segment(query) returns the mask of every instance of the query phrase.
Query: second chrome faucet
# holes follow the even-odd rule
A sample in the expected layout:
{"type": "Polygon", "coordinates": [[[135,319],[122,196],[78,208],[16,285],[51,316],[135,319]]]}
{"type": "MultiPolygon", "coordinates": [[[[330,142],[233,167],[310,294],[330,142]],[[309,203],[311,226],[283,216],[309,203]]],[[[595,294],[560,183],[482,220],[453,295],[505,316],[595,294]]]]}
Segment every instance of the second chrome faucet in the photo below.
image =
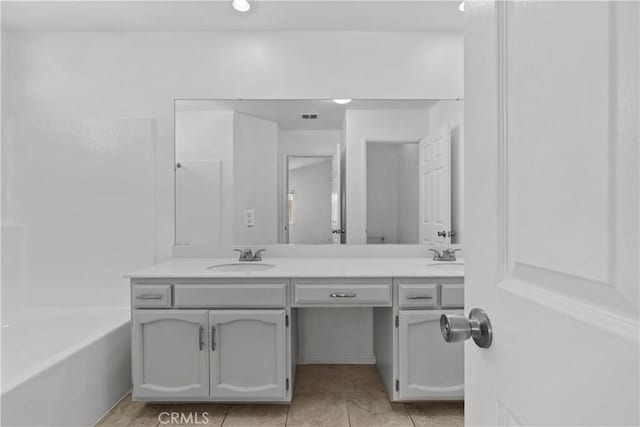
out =
{"type": "Polygon", "coordinates": [[[459,251],[461,249],[443,249],[441,253],[438,249],[429,249],[429,250],[434,252],[433,260],[436,261],[456,261],[456,257],[455,252],[459,251]]]}
{"type": "Polygon", "coordinates": [[[252,249],[246,248],[244,249],[234,249],[234,251],[236,251],[240,253],[239,261],[262,261],[261,254],[261,253],[266,251],[266,249],[261,249],[257,250],[255,254],[252,253],[252,249]]]}

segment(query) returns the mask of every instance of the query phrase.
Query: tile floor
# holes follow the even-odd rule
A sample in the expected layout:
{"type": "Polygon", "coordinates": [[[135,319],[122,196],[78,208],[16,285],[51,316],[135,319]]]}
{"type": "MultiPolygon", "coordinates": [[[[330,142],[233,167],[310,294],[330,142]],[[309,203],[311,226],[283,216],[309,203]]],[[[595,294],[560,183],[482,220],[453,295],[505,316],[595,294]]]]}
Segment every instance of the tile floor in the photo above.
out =
{"type": "Polygon", "coordinates": [[[132,401],[129,395],[109,412],[97,425],[101,427],[139,427],[168,425],[172,427],[181,426],[221,426],[228,427],[273,426],[374,427],[378,426],[411,427],[463,426],[463,402],[390,403],[374,365],[299,365],[296,374],[293,402],[289,405],[183,404],[146,404],[132,401]],[[192,424],[161,424],[158,417],[161,412],[175,412],[194,416],[199,413],[199,419],[192,418],[192,424]],[[202,415],[203,411],[208,414],[206,424],[202,415]]]}

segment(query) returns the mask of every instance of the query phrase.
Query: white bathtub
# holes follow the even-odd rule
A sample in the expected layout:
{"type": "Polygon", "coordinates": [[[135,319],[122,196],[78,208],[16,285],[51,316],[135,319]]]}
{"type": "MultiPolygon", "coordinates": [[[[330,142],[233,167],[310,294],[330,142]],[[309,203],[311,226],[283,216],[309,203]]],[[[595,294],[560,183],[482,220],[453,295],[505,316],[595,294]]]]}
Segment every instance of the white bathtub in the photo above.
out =
{"type": "Polygon", "coordinates": [[[14,314],[2,320],[2,426],[91,426],[130,389],[130,310],[126,308],[59,308],[30,309],[14,314]]]}

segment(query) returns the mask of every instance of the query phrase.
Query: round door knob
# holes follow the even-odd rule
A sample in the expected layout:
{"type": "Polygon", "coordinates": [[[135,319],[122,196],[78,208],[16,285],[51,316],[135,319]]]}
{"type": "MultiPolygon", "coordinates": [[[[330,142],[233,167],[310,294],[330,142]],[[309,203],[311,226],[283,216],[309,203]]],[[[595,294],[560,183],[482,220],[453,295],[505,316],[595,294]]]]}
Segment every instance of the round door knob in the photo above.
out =
{"type": "Polygon", "coordinates": [[[446,342],[451,343],[463,341],[467,339],[472,338],[477,345],[482,348],[487,348],[491,345],[492,339],[492,328],[488,317],[484,311],[480,309],[475,308],[471,310],[468,319],[461,315],[449,314],[443,314],[440,318],[440,325],[442,336],[446,342]]]}

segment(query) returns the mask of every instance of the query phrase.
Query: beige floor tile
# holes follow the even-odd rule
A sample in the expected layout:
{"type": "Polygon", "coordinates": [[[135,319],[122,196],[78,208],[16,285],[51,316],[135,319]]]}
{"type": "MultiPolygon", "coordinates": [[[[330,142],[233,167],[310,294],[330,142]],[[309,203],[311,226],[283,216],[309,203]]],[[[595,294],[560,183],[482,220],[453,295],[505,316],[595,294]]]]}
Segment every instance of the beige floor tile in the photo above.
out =
{"type": "Polygon", "coordinates": [[[286,425],[287,415],[289,409],[289,405],[268,405],[235,405],[230,408],[223,423],[223,427],[251,427],[255,426],[274,427],[282,427],[286,425]]]}
{"type": "Polygon", "coordinates": [[[177,404],[171,405],[168,409],[169,412],[176,413],[180,416],[182,415],[181,424],[167,424],[171,426],[188,427],[197,427],[201,426],[214,427],[220,427],[222,424],[230,407],[228,404],[217,404],[203,403],[201,404],[177,404]]]}
{"type": "Polygon", "coordinates": [[[406,409],[402,403],[391,403],[386,392],[360,392],[356,393],[345,393],[345,397],[347,401],[349,419],[351,427],[412,427],[413,424],[406,409]]]}
{"type": "Polygon", "coordinates": [[[152,426],[155,427],[158,423],[158,415],[169,407],[169,405],[146,404],[141,402],[133,402],[129,394],[96,425],[102,427],[148,427],[152,426]]]}
{"type": "Polygon", "coordinates": [[[375,365],[298,365],[296,372],[296,381],[294,391],[298,393],[353,392],[383,391],[384,387],[376,371],[375,365]]]}
{"type": "Polygon", "coordinates": [[[447,426],[464,427],[464,406],[463,402],[417,402],[415,403],[407,403],[405,405],[416,427],[432,427],[447,426]]]}
{"type": "Polygon", "coordinates": [[[342,393],[310,393],[306,394],[296,394],[290,406],[287,421],[287,426],[324,427],[348,427],[349,423],[346,399],[342,393]]]}

